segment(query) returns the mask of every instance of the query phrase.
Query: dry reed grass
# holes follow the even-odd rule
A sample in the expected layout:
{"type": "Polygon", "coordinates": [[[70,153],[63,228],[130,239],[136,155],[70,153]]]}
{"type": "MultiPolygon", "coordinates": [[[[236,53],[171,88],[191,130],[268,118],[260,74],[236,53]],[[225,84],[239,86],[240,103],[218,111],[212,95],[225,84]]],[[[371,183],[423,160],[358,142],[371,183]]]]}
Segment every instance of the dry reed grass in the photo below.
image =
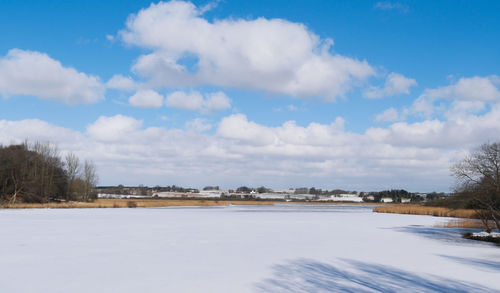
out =
{"type": "Polygon", "coordinates": [[[204,200],[160,199],[99,199],[92,202],[62,202],[40,203],[17,203],[13,205],[8,205],[0,206],[0,208],[22,209],[39,208],[119,208],[142,207],[158,207],[181,206],[227,206],[230,202],[234,205],[272,205],[275,203],[271,201],[237,201],[215,200],[204,200]]]}
{"type": "Polygon", "coordinates": [[[475,211],[466,209],[452,209],[441,207],[434,207],[418,205],[405,205],[395,205],[381,206],[374,208],[373,212],[384,213],[411,214],[416,215],[429,215],[439,217],[443,217],[466,218],[471,219],[475,218],[475,211]]]}
{"type": "MultiPolygon", "coordinates": [[[[121,208],[144,207],[158,207],[181,206],[226,206],[230,203],[234,205],[273,205],[276,203],[286,203],[282,201],[268,201],[246,200],[227,200],[205,199],[194,200],[176,199],[99,199],[92,202],[62,202],[40,203],[17,203],[13,205],[0,205],[0,208],[22,209],[39,208],[121,208]]],[[[299,201],[291,201],[286,204],[313,204],[336,205],[372,205],[372,203],[360,203],[338,202],[317,202],[313,201],[309,202],[299,201]]]]}
{"type": "Polygon", "coordinates": [[[436,227],[445,228],[473,228],[484,229],[486,228],[480,220],[476,219],[454,219],[441,223],[437,224],[436,227]]]}
{"type": "Polygon", "coordinates": [[[418,205],[390,205],[388,206],[380,206],[375,208],[373,212],[386,213],[408,214],[419,215],[429,215],[439,217],[446,217],[459,218],[437,224],[436,227],[447,228],[473,228],[484,229],[486,228],[482,222],[478,219],[474,210],[462,209],[452,209],[441,207],[434,207],[418,205]]]}

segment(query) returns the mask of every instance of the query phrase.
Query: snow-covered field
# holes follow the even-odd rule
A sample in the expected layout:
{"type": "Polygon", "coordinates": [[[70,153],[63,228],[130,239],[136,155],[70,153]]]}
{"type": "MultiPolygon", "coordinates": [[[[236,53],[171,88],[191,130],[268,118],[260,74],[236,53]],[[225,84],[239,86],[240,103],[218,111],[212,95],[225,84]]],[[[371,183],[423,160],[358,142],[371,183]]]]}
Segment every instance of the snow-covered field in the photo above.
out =
{"type": "Polygon", "coordinates": [[[244,206],[189,208],[109,209],[0,210],[0,292],[339,292],[494,292],[500,290],[500,249],[492,244],[462,239],[457,229],[434,228],[433,225],[446,219],[423,216],[372,213],[370,207],[335,206],[290,205],[243,207],[244,206]]]}

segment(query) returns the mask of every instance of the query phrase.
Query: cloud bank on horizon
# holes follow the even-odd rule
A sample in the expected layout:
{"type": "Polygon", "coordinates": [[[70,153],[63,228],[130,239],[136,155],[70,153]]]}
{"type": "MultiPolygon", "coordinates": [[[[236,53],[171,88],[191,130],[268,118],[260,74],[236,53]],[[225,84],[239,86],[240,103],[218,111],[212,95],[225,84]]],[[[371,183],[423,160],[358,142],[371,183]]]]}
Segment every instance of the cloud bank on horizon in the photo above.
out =
{"type": "MultiPolygon", "coordinates": [[[[51,107],[65,107],[71,111],[93,112],[78,128],[65,119],[49,121],[31,112],[20,110],[16,119],[0,119],[0,144],[21,142],[27,139],[55,142],[62,151],[71,151],[95,161],[103,184],[176,184],[200,187],[213,184],[229,187],[258,184],[276,188],[311,186],[362,190],[392,188],[428,191],[447,191],[451,184],[448,167],[468,150],[482,143],[500,139],[500,77],[494,72],[483,75],[474,74],[448,78],[447,83],[439,85],[407,75],[398,68],[386,68],[367,59],[336,51],[331,36],[321,37],[311,26],[284,18],[248,17],[208,17],[210,13],[218,9],[215,4],[199,5],[182,1],[157,2],[130,14],[122,28],[113,35],[102,33],[117,49],[139,52],[130,62],[129,72],[115,72],[107,80],[94,73],[81,72],[70,63],[57,60],[57,56],[33,49],[10,48],[0,59],[0,101],[4,108],[21,109],[20,105],[34,103],[51,115],[57,115],[51,107]],[[358,110],[371,119],[357,130],[349,129],[358,110]],[[324,118],[323,108],[339,108],[350,102],[352,107],[324,118]],[[280,119],[262,117],[258,114],[277,108],[282,109],[280,119]],[[367,103],[376,103],[374,109],[360,110],[367,103]],[[161,117],[155,123],[150,117],[161,117]],[[300,108],[290,103],[303,103],[300,108]]],[[[379,12],[398,10],[405,16],[412,13],[406,4],[385,1],[370,8],[379,12]]]]}

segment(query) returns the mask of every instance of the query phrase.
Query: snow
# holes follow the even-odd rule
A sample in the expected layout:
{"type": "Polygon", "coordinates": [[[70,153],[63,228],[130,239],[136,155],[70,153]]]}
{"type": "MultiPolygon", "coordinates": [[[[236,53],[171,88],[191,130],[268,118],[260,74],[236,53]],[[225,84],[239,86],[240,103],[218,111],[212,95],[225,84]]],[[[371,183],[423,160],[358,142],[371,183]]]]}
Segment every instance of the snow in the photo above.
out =
{"type": "Polygon", "coordinates": [[[361,292],[500,292],[500,248],[490,243],[461,239],[461,229],[434,228],[435,224],[446,219],[424,216],[371,213],[371,207],[284,204],[274,206],[250,206],[113,209],[56,209],[0,210],[0,281],[2,292],[334,292],[342,291],[361,292]]]}
{"type": "Polygon", "coordinates": [[[472,233],[472,236],[479,237],[491,237],[495,238],[499,237],[500,239],[500,233],[496,232],[492,232],[490,233],[483,231],[480,232],[472,233]]]}
{"type": "Polygon", "coordinates": [[[136,195],[130,195],[114,194],[100,193],[96,196],[99,198],[108,198],[119,199],[134,198],[138,199],[145,198],[149,198],[152,196],[136,195]]]}

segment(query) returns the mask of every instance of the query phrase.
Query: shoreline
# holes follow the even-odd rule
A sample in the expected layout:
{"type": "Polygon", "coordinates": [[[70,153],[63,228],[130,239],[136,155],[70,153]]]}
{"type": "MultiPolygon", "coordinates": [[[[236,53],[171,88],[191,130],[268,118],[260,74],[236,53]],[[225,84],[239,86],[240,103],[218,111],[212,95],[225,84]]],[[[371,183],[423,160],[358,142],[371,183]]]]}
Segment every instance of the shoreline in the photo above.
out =
{"type": "Polygon", "coordinates": [[[348,202],[292,201],[258,200],[250,200],[212,199],[189,199],[181,198],[155,199],[98,199],[92,202],[61,202],[39,203],[18,203],[11,205],[0,206],[0,209],[41,209],[52,208],[56,209],[65,208],[69,209],[72,208],[140,208],[159,207],[206,206],[220,206],[239,205],[264,205],[287,204],[305,204],[334,205],[381,205],[379,204],[370,203],[348,202]]]}

